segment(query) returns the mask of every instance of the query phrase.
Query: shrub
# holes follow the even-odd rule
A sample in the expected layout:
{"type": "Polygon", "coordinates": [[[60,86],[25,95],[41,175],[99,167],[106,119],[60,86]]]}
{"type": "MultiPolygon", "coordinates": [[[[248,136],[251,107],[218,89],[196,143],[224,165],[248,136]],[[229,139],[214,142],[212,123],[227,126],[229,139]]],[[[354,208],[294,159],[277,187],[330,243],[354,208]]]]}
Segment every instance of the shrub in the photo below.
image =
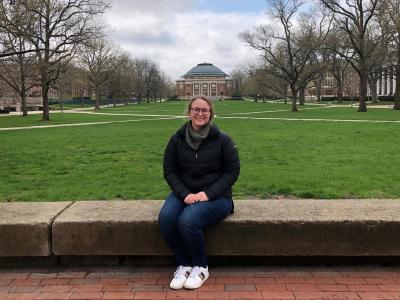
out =
{"type": "Polygon", "coordinates": [[[376,97],[378,98],[378,101],[387,102],[394,102],[395,100],[395,96],[393,95],[384,95],[376,97]]]}
{"type": "MultiPolygon", "coordinates": [[[[330,102],[339,101],[337,96],[324,96],[322,97],[321,98],[321,102],[325,102],[330,101],[330,102]]],[[[357,96],[351,97],[353,96],[342,96],[341,101],[352,101],[357,102],[359,101],[359,97],[357,96]]],[[[368,101],[370,97],[367,97],[367,101],[368,101]]]]}
{"type": "Polygon", "coordinates": [[[166,101],[180,101],[180,100],[177,95],[174,95],[166,99],[166,101]]]}

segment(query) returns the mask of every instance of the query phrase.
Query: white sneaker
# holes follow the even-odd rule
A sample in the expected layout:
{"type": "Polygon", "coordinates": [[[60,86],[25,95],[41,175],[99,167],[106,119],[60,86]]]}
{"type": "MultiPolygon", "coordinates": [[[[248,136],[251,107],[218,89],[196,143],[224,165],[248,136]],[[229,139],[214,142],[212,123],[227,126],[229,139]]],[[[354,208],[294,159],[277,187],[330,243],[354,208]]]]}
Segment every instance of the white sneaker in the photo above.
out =
{"type": "Polygon", "coordinates": [[[189,276],[185,282],[183,286],[187,289],[196,289],[202,286],[203,284],[209,277],[208,267],[205,268],[203,267],[194,266],[189,276]]]}
{"type": "Polygon", "coordinates": [[[182,266],[182,265],[178,267],[174,274],[174,276],[170,284],[170,288],[175,289],[182,289],[184,286],[185,282],[191,273],[192,267],[188,266],[182,266]]]}

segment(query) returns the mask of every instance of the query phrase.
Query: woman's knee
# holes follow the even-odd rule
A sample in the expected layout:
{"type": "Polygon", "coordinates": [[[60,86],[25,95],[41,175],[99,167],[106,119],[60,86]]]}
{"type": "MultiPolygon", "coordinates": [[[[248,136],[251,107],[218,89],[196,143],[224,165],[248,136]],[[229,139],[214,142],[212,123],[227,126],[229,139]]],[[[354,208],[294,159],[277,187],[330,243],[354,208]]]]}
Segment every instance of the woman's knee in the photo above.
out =
{"type": "Polygon", "coordinates": [[[180,214],[177,220],[177,224],[178,228],[180,231],[191,230],[199,228],[201,228],[196,220],[196,216],[193,215],[193,212],[189,213],[188,211],[185,211],[181,214],[180,214]]]}
{"type": "Polygon", "coordinates": [[[167,198],[162,207],[159,213],[158,219],[158,223],[161,225],[175,225],[177,218],[180,213],[182,209],[181,204],[180,204],[178,199],[171,193],[167,198]]]}
{"type": "Polygon", "coordinates": [[[158,218],[158,224],[162,227],[170,227],[175,225],[176,221],[176,217],[175,215],[170,213],[169,211],[165,209],[161,209],[158,218]]]}

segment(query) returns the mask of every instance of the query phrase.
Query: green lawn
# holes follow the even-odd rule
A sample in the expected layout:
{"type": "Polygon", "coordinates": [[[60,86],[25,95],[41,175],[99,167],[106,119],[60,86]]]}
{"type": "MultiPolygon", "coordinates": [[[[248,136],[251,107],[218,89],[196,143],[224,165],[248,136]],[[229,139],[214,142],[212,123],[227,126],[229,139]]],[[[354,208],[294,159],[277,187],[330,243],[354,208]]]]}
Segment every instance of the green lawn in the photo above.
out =
{"type": "MultiPolygon", "coordinates": [[[[240,155],[242,168],[240,178],[234,188],[236,198],[263,198],[284,196],[307,198],[400,198],[400,186],[399,123],[371,123],[273,120],[249,118],[280,118],[400,121],[400,112],[387,109],[371,109],[366,113],[358,113],[355,108],[325,108],[309,104],[297,113],[290,112],[290,105],[237,101],[227,102],[216,102],[217,117],[215,122],[223,130],[229,133],[237,143],[240,155]],[[255,114],[236,114],[244,112],[264,112],[255,114]],[[235,116],[249,119],[224,119],[235,116]]],[[[0,128],[98,122],[105,121],[114,123],[87,126],[45,128],[32,130],[0,131],[0,201],[44,201],[110,199],[163,199],[169,190],[162,176],[162,160],[163,152],[171,134],[184,122],[180,119],[153,120],[157,118],[137,115],[182,115],[184,111],[184,102],[120,106],[116,108],[102,109],[99,113],[116,113],[125,115],[98,115],[63,113],[51,114],[52,122],[41,122],[41,115],[32,115],[27,118],[12,116],[0,117],[0,128]]]]}

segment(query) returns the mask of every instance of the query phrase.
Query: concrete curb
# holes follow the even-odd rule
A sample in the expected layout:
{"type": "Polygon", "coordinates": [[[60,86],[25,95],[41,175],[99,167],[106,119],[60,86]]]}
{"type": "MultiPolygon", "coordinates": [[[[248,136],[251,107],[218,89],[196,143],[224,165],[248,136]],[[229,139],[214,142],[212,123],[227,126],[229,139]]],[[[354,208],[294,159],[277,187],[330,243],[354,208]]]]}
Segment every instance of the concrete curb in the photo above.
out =
{"type": "Polygon", "coordinates": [[[52,254],[51,249],[51,228],[53,220],[65,209],[73,202],[36,202],[34,203],[0,203],[0,257],[38,256],[48,256],[52,254]]]}
{"type": "MultiPolygon", "coordinates": [[[[400,199],[388,200],[316,200],[305,199],[301,200],[235,200],[235,213],[222,222],[206,231],[208,250],[209,255],[226,256],[333,257],[377,257],[400,256],[400,199]]],[[[136,200],[134,201],[93,201],[30,203],[0,203],[0,257],[29,257],[38,256],[65,257],[69,259],[82,256],[104,257],[133,256],[162,256],[171,254],[160,236],[157,220],[158,212],[163,202],[159,200],[136,200]]]]}

